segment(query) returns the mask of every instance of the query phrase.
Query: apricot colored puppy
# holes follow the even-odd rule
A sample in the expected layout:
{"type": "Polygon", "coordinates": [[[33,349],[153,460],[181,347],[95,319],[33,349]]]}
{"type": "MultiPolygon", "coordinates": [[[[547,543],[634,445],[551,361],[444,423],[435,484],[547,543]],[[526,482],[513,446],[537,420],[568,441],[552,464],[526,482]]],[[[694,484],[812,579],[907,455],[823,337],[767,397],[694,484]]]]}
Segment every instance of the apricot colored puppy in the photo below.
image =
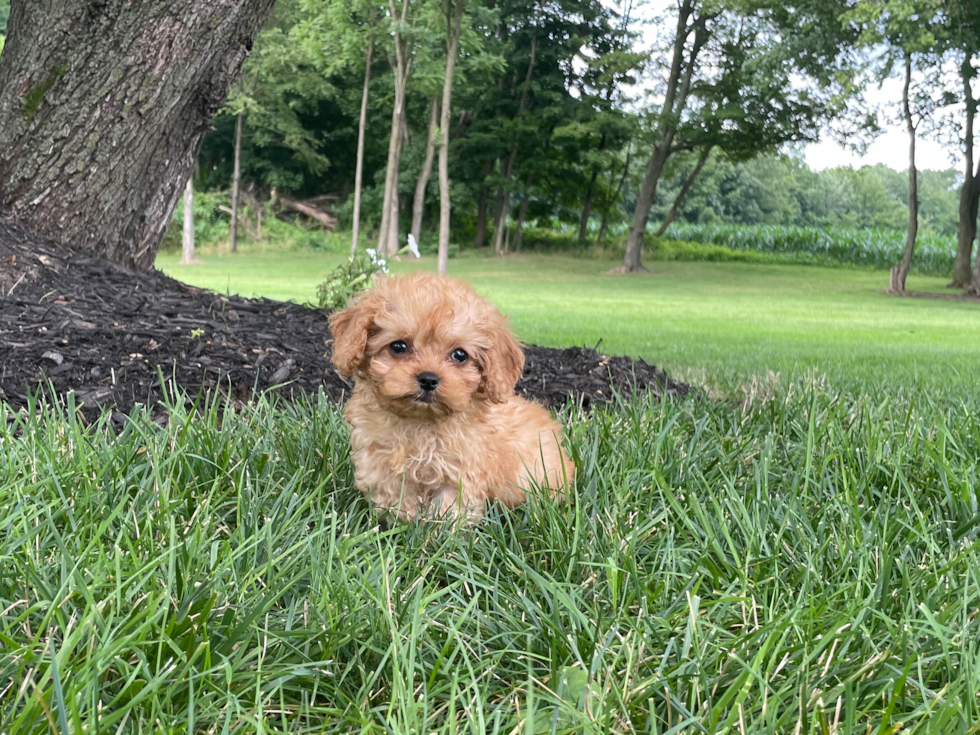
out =
{"type": "Polygon", "coordinates": [[[357,488],[379,509],[407,521],[422,515],[474,520],[482,516],[487,501],[499,500],[511,508],[521,503],[532,486],[560,492],[574,478],[574,465],[561,446],[561,427],[543,407],[514,395],[525,358],[503,315],[465,283],[423,272],[408,276],[384,278],[349,307],[330,316],[330,326],[334,339],[332,361],[341,374],[354,377],[355,388],[346,408],[357,488]]]}

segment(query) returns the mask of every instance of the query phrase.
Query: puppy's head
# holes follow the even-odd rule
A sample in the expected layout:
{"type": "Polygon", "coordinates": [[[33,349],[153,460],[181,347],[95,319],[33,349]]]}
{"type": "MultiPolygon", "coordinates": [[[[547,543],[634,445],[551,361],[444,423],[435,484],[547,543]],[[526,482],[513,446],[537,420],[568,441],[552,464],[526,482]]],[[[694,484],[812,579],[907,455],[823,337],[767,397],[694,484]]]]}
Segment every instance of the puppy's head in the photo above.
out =
{"type": "Polygon", "coordinates": [[[416,273],[409,276],[384,278],[347,309],[331,315],[330,326],[334,339],[332,361],[340,373],[368,383],[383,406],[397,414],[408,416],[438,416],[470,409],[486,401],[501,403],[511,396],[524,367],[524,355],[499,311],[462,282],[426,273],[416,273]]]}

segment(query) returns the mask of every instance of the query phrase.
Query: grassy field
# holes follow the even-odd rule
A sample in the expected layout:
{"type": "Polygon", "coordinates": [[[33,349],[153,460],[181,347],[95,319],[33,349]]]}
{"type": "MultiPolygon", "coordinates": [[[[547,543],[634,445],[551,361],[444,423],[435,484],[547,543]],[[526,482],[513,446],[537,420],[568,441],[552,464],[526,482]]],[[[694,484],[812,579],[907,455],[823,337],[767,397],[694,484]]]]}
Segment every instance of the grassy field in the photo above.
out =
{"type": "MultiPolygon", "coordinates": [[[[508,259],[474,257],[451,260],[451,274],[471,281],[506,312],[524,341],[548,345],[601,344],[605,351],[641,356],[682,376],[728,388],[776,371],[784,378],[814,369],[836,383],[872,389],[877,384],[928,386],[972,392],[980,350],[980,304],[890,298],[880,294],[888,276],[881,272],[805,266],[653,261],[654,274],[617,278],[604,275],[613,262],[558,256],[527,256],[508,259]]],[[[273,253],[205,258],[203,266],[181,267],[173,257],[161,257],[157,264],[176,278],[221,291],[309,302],[314,297],[317,282],[343,257],[305,252],[273,253]]],[[[943,292],[945,279],[912,275],[909,288],[943,292]]],[[[395,264],[395,271],[410,267],[435,267],[430,258],[420,264],[395,264]]]]}
{"type": "MultiPolygon", "coordinates": [[[[525,339],[548,344],[595,343],[695,372],[744,388],[721,398],[616,405],[589,415],[563,413],[579,474],[566,504],[538,498],[510,513],[495,507],[476,528],[381,524],[354,488],[340,408],[324,400],[275,406],[266,399],[236,411],[208,401],[192,416],[177,402],[162,427],[137,411],[117,436],[109,419],[83,426],[72,407],[37,409],[0,424],[0,733],[357,733],[362,735],[705,734],[980,733],[980,404],[970,379],[977,363],[979,312],[973,305],[878,297],[884,274],[781,266],[657,262],[658,274],[618,279],[601,275],[607,264],[581,259],[532,257],[519,260],[455,259],[450,267],[503,305],[525,339]],[[767,381],[769,368],[795,376],[767,381]]],[[[162,267],[188,281],[237,292],[306,300],[336,257],[279,254],[216,258],[188,270],[163,257],[162,267]]],[[[918,279],[912,287],[941,288],[941,281],[918,279]]]]}
{"type": "Polygon", "coordinates": [[[339,409],[325,403],[275,409],[265,404],[220,418],[214,409],[194,418],[177,409],[163,428],[138,415],[117,439],[107,425],[84,428],[70,414],[43,421],[27,416],[0,430],[0,731],[14,735],[45,732],[199,733],[692,733],[967,733],[980,718],[980,525],[976,457],[980,455],[977,404],[847,396],[801,381],[752,404],[700,401],[633,405],[590,416],[566,416],[579,475],[568,504],[539,500],[512,512],[495,510],[475,529],[456,531],[433,524],[381,527],[354,489],[339,409]]]}

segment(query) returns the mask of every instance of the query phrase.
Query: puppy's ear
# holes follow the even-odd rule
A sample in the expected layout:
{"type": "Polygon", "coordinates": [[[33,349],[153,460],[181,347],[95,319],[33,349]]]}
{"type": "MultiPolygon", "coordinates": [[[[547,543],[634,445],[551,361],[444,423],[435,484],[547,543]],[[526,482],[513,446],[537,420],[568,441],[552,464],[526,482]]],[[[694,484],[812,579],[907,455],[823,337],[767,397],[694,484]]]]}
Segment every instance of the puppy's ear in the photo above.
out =
{"type": "Polygon", "coordinates": [[[329,326],[333,339],[331,360],[340,374],[349,378],[363,361],[370,331],[373,325],[378,306],[377,299],[369,297],[363,301],[333,314],[329,318],[329,326]]]}
{"type": "Polygon", "coordinates": [[[492,341],[490,348],[484,353],[483,368],[482,389],[491,401],[497,403],[505,403],[514,393],[516,385],[523,372],[525,357],[520,345],[508,329],[506,323],[502,320],[495,325],[490,334],[492,341]]]}

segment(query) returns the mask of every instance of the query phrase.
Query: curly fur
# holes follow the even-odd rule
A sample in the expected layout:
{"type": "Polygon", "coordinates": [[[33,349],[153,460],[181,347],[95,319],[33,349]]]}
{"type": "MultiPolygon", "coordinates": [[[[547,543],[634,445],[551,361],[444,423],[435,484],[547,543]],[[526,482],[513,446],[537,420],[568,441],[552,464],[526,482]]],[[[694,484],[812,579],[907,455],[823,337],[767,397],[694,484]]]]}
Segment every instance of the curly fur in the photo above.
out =
{"type": "Polygon", "coordinates": [[[339,373],[355,378],[355,388],[345,413],[350,429],[356,486],[379,509],[404,520],[415,520],[421,513],[474,519],[482,516],[487,501],[499,500],[511,508],[524,501],[526,492],[537,486],[559,494],[574,477],[574,465],[561,446],[561,427],[543,407],[513,395],[523,369],[524,355],[501,313],[463,282],[420,272],[409,276],[384,278],[348,308],[331,316],[330,325],[334,338],[333,361],[339,373]],[[427,395],[420,388],[416,377],[426,371],[439,377],[439,387],[427,395]],[[465,351],[469,358],[461,364],[450,356],[457,348],[465,351]],[[395,354],[390,346],[399,340],[409,347],[403,354],[395,354]]]}

